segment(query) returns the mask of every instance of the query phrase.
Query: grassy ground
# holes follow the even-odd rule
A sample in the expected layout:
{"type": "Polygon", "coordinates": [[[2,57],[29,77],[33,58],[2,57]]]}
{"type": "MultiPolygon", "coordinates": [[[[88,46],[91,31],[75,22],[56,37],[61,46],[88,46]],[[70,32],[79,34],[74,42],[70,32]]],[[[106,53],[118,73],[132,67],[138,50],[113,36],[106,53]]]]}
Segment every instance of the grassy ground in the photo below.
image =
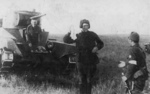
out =
{"type": "MultiPolygon", "coordinates": [[[[94,78],[93,79],[95,80],[92,92],[94,92],[91,94],[123,94],[123,86],[120,77],[120,71],[117,66],[120,60],[126,60],[127,55],[127,51],[129,47],[129,46],[126,35],[102,35],[104,36],[100,36],[100,37],[105,44],[105,47],[100,51],[99,52],[98,57],[100,58],[100,62],[97,66],[98,69],[96,74],[94,78]]],[[[73,73],[71,76],[67,76],[57,75],[57,76],[47,73],[42,74],[38,74],[26,73],[26,74],[19,76],[13,74],[6,80],[2,78],[0,80],[0,94],[77,94],[78,92],[78,75],[73,73]]],[[[144,47],[143,44],[150,41],[148,36],[142,36],[141,41],[141,46],[144,47]]],[[[147,56],[147,60],[148,66],[150,66],[149,61],[150,63],[150,57],[148,54],[147,56]]],[[[57,35],[56,37],[61,41],[61,37],[60,39],[57,35]]],[[[147,83],[145,88],[147,89],[147,83]]]]}

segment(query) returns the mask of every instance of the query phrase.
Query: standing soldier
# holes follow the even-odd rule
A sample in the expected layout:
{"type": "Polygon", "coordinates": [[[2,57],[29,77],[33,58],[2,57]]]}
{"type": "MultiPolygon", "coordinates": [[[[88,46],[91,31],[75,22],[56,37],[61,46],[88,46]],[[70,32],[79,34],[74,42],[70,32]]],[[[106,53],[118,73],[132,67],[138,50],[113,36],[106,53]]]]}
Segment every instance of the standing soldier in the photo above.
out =
{"type": "Polygon", "coordinates": [[[146,81],[148,77],[148,73],[146,65],[146,60],[145,62],[146,56],[142,48],[140,47],[139,42],[140,38],[138,33],[134,32],[131,32],[130,36],[129,36],[128,40],[131,46],[129,50],[128,57],[128,61],[127,66],[125,72],[125,73],[122,77],[123,81],[125,81],[127,85],[128,89],[129,92],[130,90],[131,94],[141,94],[143,90],[145,85],[145,81],[146,81]]]}
{"type": "Polygon", "coordinates": [[[36,17],[36,19],[34,16],[31,20],[31,24],[27,27],[26,36],[27,41],[29,45],[29,47],[33,48],[33,49],[37,47],[39,42],[40,42],[40,37],[41,39],[40,34],[42,31],[39,25],[38,24],[37,18],[38,19],[40,18],[36,17]]]}
{"type": "Polygon", "coordinates": [[[67,43],[71,43],[75,42],[76,44],[76,46],[78,50],[79,57],[77,58],[79,58],[77,66],[78,66],[78,70],[80,74],[81,79],[80,88],[80,94],[91,94],[92,86],[92,79],[94,75],[94,74],[96,71],[96,65],[99,61],[97,55],[97,51],[101,49],[101,47],[102,49],[104,45],[103,43],[100,39],[97,34],[93,32],[88,30],[90,28],[90,24],[88,20],[84,19],[85,20],[81,20],[80,24],[80,28],[82,28],[82,30],[79,34],[75,35],[78,37],[76,38],[78,39],[74,40],[70,38],[70,33],[69,33],[64,37],[64,41],[69,42],[67,43]]]}

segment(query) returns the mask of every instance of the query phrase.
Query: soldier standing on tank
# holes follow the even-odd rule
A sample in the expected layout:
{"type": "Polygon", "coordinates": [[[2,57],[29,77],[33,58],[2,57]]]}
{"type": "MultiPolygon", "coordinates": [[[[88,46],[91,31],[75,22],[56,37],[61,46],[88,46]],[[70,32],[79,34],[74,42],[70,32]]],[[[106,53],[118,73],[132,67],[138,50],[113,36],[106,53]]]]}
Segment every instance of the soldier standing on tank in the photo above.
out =
{"type": "Polygon", "coordinates": [[[125,73],[122,77],[123,81],[125,81],[128,87],[128,89],[131,93],[132,94],[142,94],[143,88],[144,90],[145,82],[146,81],[148,77],[148,73],[146,63],[146,56],[142,48],[140,47],[139,42],[140,38],[139,34],[135,32],[131,32],[130,36],[129,36],[128,40],[131,46],[128,53],[128,60],[127,67],[125,71],[125,73]]]}
{"type": "Polygon", "coordinates": [[[92,31],[89,31],[90,25],[89,21],[85,19],[81,20],[80,24],[80,28],[82,28],[82,30],[79,34],[75,35],[77,36],[77,39],[73,40],[72,38],[71,40],[70,33],[67,34],[64,38],[64,42],[71,43],[75,42],[76,44],[76,45],[78,52],[79,56],[78,59],[78,63],[77,65],[79,73],[81,78],[80,89],[80,94],[91,94],[92,86],[92,79],[96,71],[96,65],[98,64],[99,60],[97,56],[97,51],[101,49],[102,47],[103,49],[104,44],[98,36],[97,34],[92,31]]]}
{"type": "Polygon", "coordinates": [[[37,47],[39,42],[40,42],[41,37],[40,34],[42,32],[41,28],[38,24],[38,19],[40,18],[35,17],[37,18],[33,17],[31,20],[31,24],[27,27],[26,34],[26,38],[29,45],[29,47],[33,48],[33,49],[37,47]]]}

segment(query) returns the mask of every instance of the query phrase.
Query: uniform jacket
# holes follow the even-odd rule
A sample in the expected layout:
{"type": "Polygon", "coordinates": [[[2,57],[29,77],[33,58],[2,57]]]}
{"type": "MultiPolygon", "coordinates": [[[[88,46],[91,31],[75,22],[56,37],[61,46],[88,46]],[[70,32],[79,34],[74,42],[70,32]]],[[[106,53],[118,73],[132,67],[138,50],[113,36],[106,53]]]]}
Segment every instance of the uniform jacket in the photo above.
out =
{"type": "Polygon", "coordinates": [[[27,27],[26,35],[27,33],[27,41],[33,44],[33,45],[37,45],[39,40],[40,33],[42,32],[41,28],[38,26],[32,27],[34,26],[30,25],[27,27]]]}
{"type": "Polygon", "coordinates": [[[138,45],[140,44],[135,44],[135,45],[130,47],[128,55],[128,63],[127,67],[126,74],[127,79],[133,79],[134,74],[139,70],[143,69],[144,67],[147,72],[146,62],[145,60],[146,58],[146,56],[144,52],[140,46],[138,45]]]}
{"type": "Polygon", "coordinates": [[[80,62],[87,65],[87,64],[91,65],[89,64],[94,64],[98,59],[97,55],[94,53],[92,53],[92,49],[96,46],[97,46],[99,50],[104,46],[104,44],[98,36],[97,34],[91,31],[88,31],[86,32],[83,31],[76,35],[77,37],[77,39],[75,40],[71,40],[73,39],[69,38],[71,36],[68,36],[68,38],[67,37],[66,35],[65,38],[66,39],[68,39],[70,40],[67,40],[68,43],[72,43],[75,42],[76,44],[77,50],[78,48],[79,56],[79,62],[80,62]]]}

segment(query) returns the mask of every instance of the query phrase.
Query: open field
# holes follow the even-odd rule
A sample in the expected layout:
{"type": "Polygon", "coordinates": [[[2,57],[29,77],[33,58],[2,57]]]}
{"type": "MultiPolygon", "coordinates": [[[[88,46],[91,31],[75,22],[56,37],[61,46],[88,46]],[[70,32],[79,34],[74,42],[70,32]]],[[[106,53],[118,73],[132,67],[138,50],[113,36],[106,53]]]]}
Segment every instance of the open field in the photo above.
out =
{"type": "MultiPolygon", "coordinates": [[[[120,71],[117,67],[117,63],[118,64],[120,60],[126,60],[127,55],[127,51],[129,47],[129,45],[127,39],[127,35],[101,35],[100,37],[105,44],[105,47],[101,50],[99,52],[98,56],[100,60],[100,62],[97,66],[98,70],[94,78],[93,77],[94,81],[93,84],[94,84],[92,92],[94,93],[92,94],[123,94],[123,86],[120,77],[120,71]]],[[[0,80],[0,94],[77,94],[78,90],[78,75],[73,73],[71,74],[73,75],[65,76],[65,77],[61,75],[57,76],[45,72],[44,74],[37,74],[32,75],[32,73],[25,73],[24,75],[18,76],[14,74],[13,74],[6,80],[2,78],[0,80]]],[[[143,47],[144,43],[150,42],[149,36],[142,36],[141,39],[141,46],[143,47]]],[[[147,63],[149,70],[150,68],[150,55],[147,55],[147,63]]],[[[62,37],[58,36],[53,36],[53,38],[57,38],[60,41],[62,41],[62,37]]],[[[148,85],[147,83],[145,89],[148,89],[148,85]]]]}

